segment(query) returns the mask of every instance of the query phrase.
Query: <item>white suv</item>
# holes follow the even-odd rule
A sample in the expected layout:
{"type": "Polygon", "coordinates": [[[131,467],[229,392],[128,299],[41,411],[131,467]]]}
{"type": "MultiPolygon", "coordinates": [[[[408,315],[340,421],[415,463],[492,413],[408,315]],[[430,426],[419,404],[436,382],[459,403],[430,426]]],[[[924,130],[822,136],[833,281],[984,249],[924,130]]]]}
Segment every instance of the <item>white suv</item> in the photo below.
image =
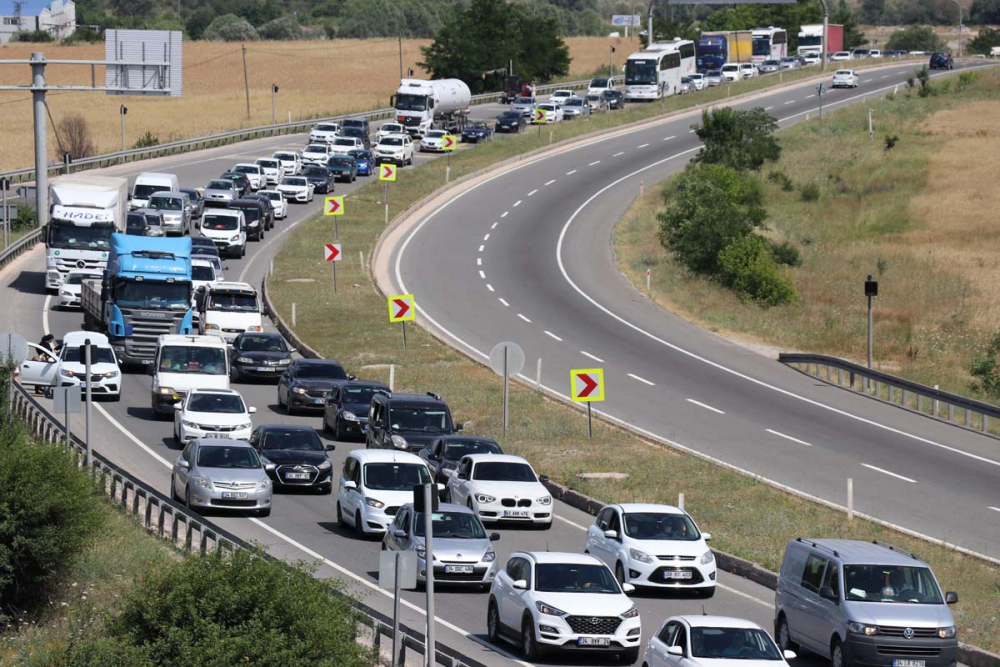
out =
{"type": "Polygon", "coordinates": [[[637,661],[641,642],[641,624],[639,610],[626,594],[634,590],[630,584],[620,585],[606,566],[591,555],[551,552],[514,552],[494,579],[490,592],[487,615],[488,635],[493,644],[504,638],[519,645],[526,659],[532,662],[551,651],[611,653],[620,656],[622,664],[631,665],[637,661]]]}
{"type": "Polygon", "coordinates": [[[325,165],[328,159],[333,153],[331,145],[327,143],[311,143],[305,147],[301,153],[301,159],[303,166],[311,164],[325,165]]]}
{"type": "Polygon", "coordinates": [[[288,176],[297,175],[301,172],[302,164],[299,153],[291,151],[278,151],[272,154],[272,158],[279,161],[282,171],[282,175],[288,176]]]}
{"type": "Polygon", "coordinates": [[[474,454],[462,458],[456,471],[448,480],[448,494],[451,502],[465,505],[477,513],[483,523],[507,521],[539,525],[545,528],[551,527],[553,516],[553,498],[542,482],[548,478],[537,476],[527,461],[520,457],[510,455],[474,454]]]}
{"type": "Polygon", "coordinates": [[[432,476],[424,461],[414,454],[389,450],[355,450],[348,453],[339,482],[336,508],[338,524],[343,528],[353,527],[357,536],[363,538],[368,535],[383,535],[394,520],[395,515],[403,505],[413,502],[413,485],[432,482],[432,476]]]}
{"type": "Polygon", "coordinates": [[[318,143],[323,142],[330,143],[338,134],[340,127],[338,123],[320,123],[313,127],[308,137],[309,141],[318,143]]]}
{"type": "Polygon", "coordinates": [[[229,389],[194,389],[188,393],[182,402],[175,405],[174,438],[178,444],[184,445],[193,440],[201,438],[215,438],[239,440],[249,440],[252,432],[252,423],[250,415],[256,412],[256,407],[247,407],[239,392],[229,389]]]}
{"type": "Polygon", "coordinates": [[[742,69],[739,63],[725,63],[721,69],[722,79],[725,81],[733,82],[741,80],[743,77],[742,69]]]}
{"type": "Polygon", "coordinates": [[[377,163],[389,162],[401,166],[412,164],[414,151],[412,138],[406,134],[395,134],[382,137],[373,149],[374,156],[377,163]]]}
{"type": "Polygon", "coordinates": [[[613,569],[619,582],[646,587],[693,589],[704,597],[713,597],[716,585],[716,565],[714,555],[705,542],[711,539],[711,534],[701,533],[689,515],[674,506],[649,504],[617,504],[604,507],[587,530],[585,550],[613,569]]]}

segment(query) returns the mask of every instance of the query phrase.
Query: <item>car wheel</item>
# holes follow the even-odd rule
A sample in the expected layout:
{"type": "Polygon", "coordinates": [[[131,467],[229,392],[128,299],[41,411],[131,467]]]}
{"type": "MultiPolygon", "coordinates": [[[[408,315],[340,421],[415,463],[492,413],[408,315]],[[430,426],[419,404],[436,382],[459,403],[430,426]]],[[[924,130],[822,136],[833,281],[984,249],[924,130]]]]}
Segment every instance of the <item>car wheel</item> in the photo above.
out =
{"type": "Polygon", "coordinates": [[[346,530],[348,526],[344,519],[341,507],[339,500],[336,502],[337,522],[339,527],[346,530]]]}
{"type": "Polygon", "coordinates": [[[322,419],[322,431],[327,434],[331,433],[331,428],[326,418],[325,413],[322,419]]]}
{"type": "MultiPolygon", "coordinates": [[[[537,660],[541,654],[535,638],[533,624],[530,619],[530,617],[526,617],[523,622],[521,635],[522,653],[526,660],[531,661],[537,660]]],[[[843,667],[841,666],[833,666],[836,667],[843,667]]]]}
{"type": "Polygon", "coordinates": [[[798,651],[799,647],[796,643],[791,640],[789,626],[784,614],[781,614],[779,618],[776,637],[779,648],[783,651],[787,650],[798,651]]]}
{"type": "Polygon", "coordinates": [[[488,637],[491,643],[498,644],[500,639],[500,625],[498,609],[495,599],[491,598],[488,605],[487,624],[488,637]]]}
{"type": "Polygon", "coordinates": [[[626,583],[625,573],[623,565],[619,561],[615,568],[615,574],[617,581],[621,584],[626,583]]]}
{"type": "Polygon", "coordinates": [[[834,637],[831,647],[831,667],[851,667],[845,657],[842,645],[838,637],[834,637]]]}
{"type": "Polygon", "coordinates": [[[200,514],[200,510],[192,504],[190,490],[186,488],[185,493],[185,506],[190,510],[195,513],[200,514]]]}
{"type": "Polygon", "coordinates": [[[241,247],[240,254],[240,258],[241,258],[245,257],[246,251],[246,244],[244,243],[241,247]]]}
{"type": "Polygon", "coordinates": [[[173,437],[175,442],[178,446],[182,445],[181,439],[175,421],[173,429],[173,437]]]}
{"type": "Polygon", "coordinates": [[[360,511],[356,511],[354,519],[354,527],[357,538],[362,540],[366,539],[366,535],[364,531],[361,514],[360,511]]]}
{"type": "Polygon", "coordinates": [[[231,371],[232,381],[236,382],[240,381],[241,375],[239,370],[237,367],[233,366],[231,371]]]}
{"type": "Polygon", "coordinates": [[[177,495],[176,491],[175,482],[173,475],[172,474],[170,481],[170,495],[171,499],[177,502],[183,502],[181,498],[177,495]]]}

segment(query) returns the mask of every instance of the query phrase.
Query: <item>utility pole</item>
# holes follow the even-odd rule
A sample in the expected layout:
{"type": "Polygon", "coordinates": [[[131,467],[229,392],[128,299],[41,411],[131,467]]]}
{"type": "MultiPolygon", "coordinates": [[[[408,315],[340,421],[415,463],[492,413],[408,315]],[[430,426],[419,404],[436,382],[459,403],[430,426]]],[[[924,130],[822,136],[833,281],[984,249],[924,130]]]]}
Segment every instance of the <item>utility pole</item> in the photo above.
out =
{"type": "Polygon", "coordinates": [[[958,26],[959,30],[958,49],[958,55],[960,59],[962,56],[962,27],[963,9],[961,3],[957,0],[951,0],[958,6],[959,14],[959,19],[958,26]]]}
{"type": "Polygon", "coordinates": [[[248,79],[246,56],[246,47],[245,42],[241,43],[243,63],[245,86],[246,104],[247,120],[251,119],[248,79]]]}
{"type": "Polygon", "coordinates": [[[272,125],[276,125],[276,96],[279,90],[279,88],[276,84],[272,84],[272,125]]]}
{"type": "MultiPolygon", "coordinates": [[[[871,369],[873,361],[873,298],[878,295],[878,282],[869,274],[864,283],[864,290],[867,301],[867,367],[871,369]]],[[[865,381],[865,389],[867,390],[868,380],[866,376],[865,381]]]]}
{"type": "Polygon", "coordinates": [[[47,145],[46,111],[45,96],[46,92],[45,71],[45,58],[43,53],[37,52],[31,54],[33,112],[34,118],[35,170],[36,194],[35,192],[36,216],[39,225],[46,224],[48,217],[48,168],[47,145]]]}
{"type": "Polygon", "coordinates": [[[402,33],[398,34],[399,56],[399,61],[400,79],[403,80],[403,58],[402,47],[401,34],[402,33]]]}

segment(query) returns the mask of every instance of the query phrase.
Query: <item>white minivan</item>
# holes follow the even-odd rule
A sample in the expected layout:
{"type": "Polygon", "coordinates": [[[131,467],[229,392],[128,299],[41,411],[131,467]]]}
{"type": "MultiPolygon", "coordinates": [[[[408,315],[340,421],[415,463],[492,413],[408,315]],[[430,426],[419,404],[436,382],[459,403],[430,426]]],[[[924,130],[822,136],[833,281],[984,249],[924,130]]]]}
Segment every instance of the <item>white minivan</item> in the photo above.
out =
{"type": "Polygon", "coordinates": [[[147,207],[152,194],[163,191],[175,192],[179,191],[179,183],[178,178],[175,174],[146,172],[138,175],[135,180],[129,199],[129,209],[133,210],[147,207]]]}
{"type": "Polygon", "coordinates": [[[262,310],[261,301],[255,289],[249,283],[233,282],[220,282],[206,286],[196,294],[196,309],[198,316],[199,333],[218,336],[224,339],[227,343],[232,344],[240,333],[262,331],[262,310]]]}
{"type": "Polygon", "coordinates": [[[336,507],[338,524],[343,528],[352,527],[359,538],[369,535],[384,535],[399,509],[405,504],[413,502],[413,489],[415,485],[431,483],[432,476],[425,462],[415,454],[386,450],[352,450],[347,456],[338,485],[338,496],[336,507]]]}
{"type": "Polygon", "coordinates": [[[148,371],[153,377],[152,383],[151,406],[155,414],[173,416],[175,407],[192,389],[230,389],[230,371],[228,347],[224,340],[216,336],[165,334],[159,336],[154,364],[148,365],[148,371]]]}

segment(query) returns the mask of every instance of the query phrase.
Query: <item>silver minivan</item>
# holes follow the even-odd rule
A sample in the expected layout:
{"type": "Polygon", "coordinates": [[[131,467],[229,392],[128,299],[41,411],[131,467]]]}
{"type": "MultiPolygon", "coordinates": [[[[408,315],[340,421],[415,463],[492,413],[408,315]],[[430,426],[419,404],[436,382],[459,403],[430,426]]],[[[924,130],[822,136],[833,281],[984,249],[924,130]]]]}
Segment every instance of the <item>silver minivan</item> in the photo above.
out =
{"type": "Polygon", "coordinates": [[[815,540],[799,538],[788,543],[778,578],[775,607],[775,636],[781,649],[796,651],[801,648],[830,659],[833,667],[954,667],[957,663],[957,643],[955,623],[948,606],[959,601],[956,592],[943,593],[929,566],[911,553],[884,543],[847,540],[815,540]]]}

